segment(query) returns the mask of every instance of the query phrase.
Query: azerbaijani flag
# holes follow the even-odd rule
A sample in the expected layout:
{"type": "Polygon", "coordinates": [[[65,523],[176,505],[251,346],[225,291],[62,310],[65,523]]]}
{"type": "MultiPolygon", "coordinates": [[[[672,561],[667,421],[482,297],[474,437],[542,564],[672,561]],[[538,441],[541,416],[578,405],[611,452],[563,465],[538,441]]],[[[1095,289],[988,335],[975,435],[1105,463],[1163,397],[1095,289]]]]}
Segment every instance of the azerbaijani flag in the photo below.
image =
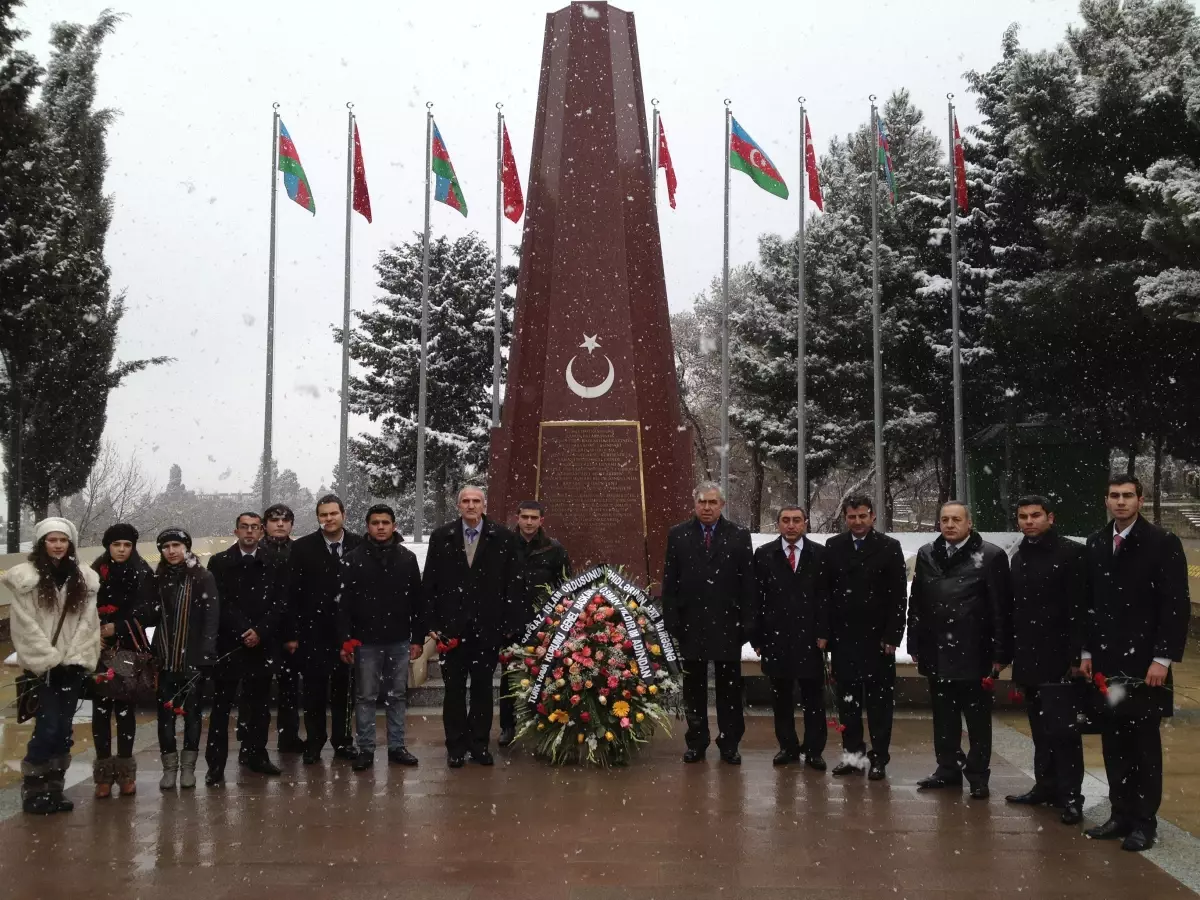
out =
{"type": "Polygon", "coordinates": [[[887,133],[886,125],[881,117],[877,117],[877,164],[883,169],[888,187],[892,206],[896,203],[896,186],[887,133]]]}
{"type": "Polygon", "coordinates": [[[435,123],[433,127],[432,170],[436,177],[434,199],[456,209],[465,217],[467,216],[467,206],[445,144],[435,123]]]}
{"type": "Polygon", "coordinates": [[[729,163],[730,167],[746,173],[758,186],[771,193],[784,199],[788,197],[788,190],[780,173],[761,148],[733,117],[730,140],[729,163]]]}
{"type": "Polygon", "coordinates": [[[285,126],[280,119],[279,126],[279,139],[278,168],[283,174],[285,187],[289,198],[315,215],[315,201],[295,146],[285,126]]]}

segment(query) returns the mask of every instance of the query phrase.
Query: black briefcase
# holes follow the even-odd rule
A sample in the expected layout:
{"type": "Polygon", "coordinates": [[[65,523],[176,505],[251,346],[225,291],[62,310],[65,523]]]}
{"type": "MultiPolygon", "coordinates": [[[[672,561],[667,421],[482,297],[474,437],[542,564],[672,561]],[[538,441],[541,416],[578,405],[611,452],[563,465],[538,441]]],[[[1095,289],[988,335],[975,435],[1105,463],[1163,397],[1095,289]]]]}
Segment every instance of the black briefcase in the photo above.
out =
{"type": "Polygon", "coordinates": [[[1102,732],[1110,714],[1106,699],[1090,680],[1079,678],[1066,681],[1042,684],[1038,686],[1040,713],[1047,736],[1054,738],[1077,736],[1083,734],[1097,734],[1102,732]]]}

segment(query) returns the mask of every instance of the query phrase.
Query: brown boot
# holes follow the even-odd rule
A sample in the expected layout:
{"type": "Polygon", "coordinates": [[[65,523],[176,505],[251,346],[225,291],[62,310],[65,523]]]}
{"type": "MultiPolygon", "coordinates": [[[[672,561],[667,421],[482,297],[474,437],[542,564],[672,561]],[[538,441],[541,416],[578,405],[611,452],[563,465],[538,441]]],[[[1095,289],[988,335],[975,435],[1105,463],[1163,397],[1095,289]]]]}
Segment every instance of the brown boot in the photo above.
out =
{"type": "Polygon", "coordinates": [[[121,796],[133,796],[136,792],[136,760],[132,757],[117,757],[115,761],[115,773],[121,796]]]}
{"type": "Polygon", "coordinates": [[[112,786],[116,779],[115,762],[111,756],[103,759],[95,759],[93,766],[93,780],[95,784],[95,797],[101,799],[110,797],[112,793],[112,786]]]}

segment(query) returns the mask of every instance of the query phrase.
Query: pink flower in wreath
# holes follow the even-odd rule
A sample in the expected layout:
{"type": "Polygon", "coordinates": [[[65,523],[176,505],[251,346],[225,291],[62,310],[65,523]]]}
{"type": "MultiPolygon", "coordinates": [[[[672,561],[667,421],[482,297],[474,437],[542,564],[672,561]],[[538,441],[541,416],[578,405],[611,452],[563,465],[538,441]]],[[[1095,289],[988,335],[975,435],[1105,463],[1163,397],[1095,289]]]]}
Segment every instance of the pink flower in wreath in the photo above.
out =
{"type": "Polygon", "coordinates": [[[631,720],[627,717],[622,717],[620,720],[620,727],[627,729],[631,727],[631,720]]]}
{"type": "Polygon", "coordinates": [[[616,689],[619,683],[619,679],[615,676],[610,676],[607,682],[609,689],[616,689]]]}

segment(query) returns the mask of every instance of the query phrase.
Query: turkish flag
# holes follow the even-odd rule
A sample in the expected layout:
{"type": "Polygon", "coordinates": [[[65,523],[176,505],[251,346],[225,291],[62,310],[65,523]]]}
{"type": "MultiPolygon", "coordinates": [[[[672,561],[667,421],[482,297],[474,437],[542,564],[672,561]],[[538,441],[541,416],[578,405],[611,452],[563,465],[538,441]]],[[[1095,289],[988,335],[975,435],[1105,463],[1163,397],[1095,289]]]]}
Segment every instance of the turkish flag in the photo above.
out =
{"type": "Polygon", "coordinates": [[[805,115],[805,133],[804,137],[805,145],[805,166],[808,179],[809,195],[819,210],[823,211],[823,201],[817,164],[808,117],[805,115]]]}
{"type": "MultiPolygon", "coordinates": [[[[666,180],[669,203],[672,209],[676,208],[675,195],[677,180],[666,138],[661,116],[658,121],[659,131],[657,136],[658,146],[658,167],[666,170],[666,180]]],[[[657,179],[657,171],[654,175],[657,179]]]]}
{"type": "Polygon", "coordinates": [[[954,159],[956,199],[957,209],[965,211],[968,207],[968,200],[964,152],[956,116],[954,120],[954,159]]]}
{"type": "Polygon", "coordinates": [[[352,203],[353,209],[363,215],[370,224],[372,220],[371,205],[365,173],[365,167],[361,149],[361,142],[356,122],[354,128],[353,196],[352,203]]]}
{"type": "Polygon", "coordinates": [[[506,123],[503,127],[502,185],[503,193],[503,214],[514,223],[518,222],[524,212],[524,201],[521,185],[506,126],[506,123]]]}

